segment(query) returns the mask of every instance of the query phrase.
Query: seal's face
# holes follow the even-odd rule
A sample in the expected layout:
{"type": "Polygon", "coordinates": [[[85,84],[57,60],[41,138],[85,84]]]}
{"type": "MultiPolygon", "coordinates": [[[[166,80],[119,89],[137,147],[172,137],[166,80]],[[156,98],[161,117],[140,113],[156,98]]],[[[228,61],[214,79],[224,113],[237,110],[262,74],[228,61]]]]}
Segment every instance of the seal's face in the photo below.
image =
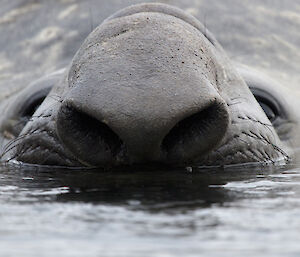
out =
{"type": "Polygon", "coordinates": [[[280,133],[280,139],[275,128],[280,131],[288,118],[274,102],[274,97],[250,76],[241,70],[253,92],[249,88],[212,35],[204,29],[200,23],[192,17],[175,8],[159,4],[146,4],[130,7],[112,16],[90,34],[76,54],[70,66],[66,70],[48,76],[21,92],[6,105],[8,112],[0,125],[7,142],[3,150],[3,158],[38,164],[72,166],[111,166],[153,162],[179,166],[188,165],[220,165],[253,162],[272,162],[289,159],[284,142],[290,139],[287,133],[280,133]],[[13,102],[23,99],[19,109],[14,108],[13,102]],[[20,121],[11,123],[12,118],[20,121]]]}

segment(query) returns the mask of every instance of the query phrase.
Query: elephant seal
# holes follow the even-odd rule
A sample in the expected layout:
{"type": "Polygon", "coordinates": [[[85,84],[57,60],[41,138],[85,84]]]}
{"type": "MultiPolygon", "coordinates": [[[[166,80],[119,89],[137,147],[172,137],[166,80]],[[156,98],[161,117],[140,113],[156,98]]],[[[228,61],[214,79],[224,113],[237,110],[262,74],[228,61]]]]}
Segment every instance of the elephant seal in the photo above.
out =
{"type": "Polygon", "coordinates": [[[274,163],[278,161],[289,162],[292,150],[299,143],[295,138],[297,124],[295,109],[288,104],[279,87],[273,88],[276,83],[252,69],[232,62],[214,36],[194,17],[174,7],[163,4],[139,4],[124,9],[109,17],[88,36],[66,68],[43,77],[16,94],[2,101],[0,108],[3,112],[0,121],[0,128],[2,139],[1,157],[3,161],[15,160],[31,164],[85,167],[90,166],[104,167],[156,163],[174,166],[210,166],[250,163],[274,163]]]}

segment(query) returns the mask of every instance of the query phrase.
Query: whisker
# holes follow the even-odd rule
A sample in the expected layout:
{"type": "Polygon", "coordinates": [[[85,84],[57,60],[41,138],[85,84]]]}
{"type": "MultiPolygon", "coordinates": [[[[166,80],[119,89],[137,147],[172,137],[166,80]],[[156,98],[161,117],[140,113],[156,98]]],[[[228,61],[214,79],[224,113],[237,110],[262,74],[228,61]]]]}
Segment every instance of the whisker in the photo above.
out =
{"type": "Polygon", "coordinates": [[[39,129],[36,129],[32,131],[27,134],[20,135],[14,139],[10,141],[5,145],[4,150],[6,150],[6,148],[11,146],[11,145],[27,136],[32,134],[33,133],[39,129]]]}
{"type": "Polygon", "coordinates": [[[232,101],[236,100],[241,99],[247,100],[247,98],[243,97],[236,97],[229,99],[232,101]]]}
{"type": "Polygon", "coordinates": [[[274,140],[275,138],[275,136],[272,129],[273,127],[273,125],[272,124],[268,124],[252,118],[248,116],[246,117],[244,117],[238,116],[238,119],[245,120],[245,121],[249,121],[257,123],[263,126],[270,131],[270,132],[272,136],[274,140]]]}
{"type": "Polygon", "coordinates": [[[48,118],[52,116],[52,114],[47,114],[49,115],[43,115],[31,116],[31,118],[26,120],[27,119],[21,120],[13,125],[11,128],[13,129],[20,125],[22,125],[24,123],[33,122],[35,119],[40,118],[48,118]]]}
{"type": "MultiPolygon", "coordinates": [[[[27,120],[26,119],[22,120],[21,120],[14,124],[11,128],[13,129],[24,123],[33,122],[35,119],[40,118],[48,118],[52,116],[52,114],[42,114],[40,115],[36,115],[30,116],[32,117],[27,120]]],[[[49,95],[46,97],[49,97],[56,101],[60,103],[62,103],[63,100],[62,100],[60,96],[56,95],[49,95]],[[53,98],[55,97],[59,98],[57,99],[53,98]]],[[[50,104],[49,108],[52,108],[55,104],[51,105],[50,104]]]]}
{"type": "Polygon", "coordinates": [[[7,144],[5,146],[2,153],[1,152],[0,159],[4,157],[7,153],[13,149],[18,146],[18,144],[14,144],[21,140],[33,134],[34,132],[35,131],[31,132],[30,133],[19,136],[16,138],[12,140],[7,144]]]}
{"type": "Polygon", "coordinates": [[[227,106],[232,106],[238,104],[242,104],[242,102],[237,102],[235,103],[227,103],[227,106]]]}
{"type": "Polygon", "coordinates": [[[57,95],[53,95],[55,94],[51,95],[46,96],[52,99],[61,103],[62,103],[62,99],[61,96],[57,95]]]}
{"type": "MultiPolygon", "coordinates": [[[[27,150],[24,146],[23,149],[22,149],[17,153],[18,152],[13,153],[15,154],[13,155],[7,160],[8,162],[14,160],[15,159],[17,155],[23,155],[26,151],[27,150]]],[[[14,145],[11,150],[17,146],[18,145],[14,145]]]]}
{"type": "Polygon", "coordinates": [[[4,157],[7,153],[13,149],[18,146],[17,142],[25,138],[34,134],[40,134],[43,128],[44,128],[48,125],[46,122],[45,124],[39,127],[34,129],[26,134],[20,135],[6,144],[3,149],[3,151],[0,155],[0,159],[4,157]],[[37,132],[38,131],[40,132],[37,132]]]}

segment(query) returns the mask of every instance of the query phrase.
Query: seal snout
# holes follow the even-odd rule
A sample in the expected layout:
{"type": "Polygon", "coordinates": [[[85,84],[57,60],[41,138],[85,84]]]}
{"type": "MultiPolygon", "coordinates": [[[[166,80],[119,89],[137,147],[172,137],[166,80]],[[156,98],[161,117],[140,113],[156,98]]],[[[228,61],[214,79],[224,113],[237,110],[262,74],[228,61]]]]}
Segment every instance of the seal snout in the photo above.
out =
{"type": "Polygon", "coordinates": [[[203,34],[195,24],[193,19],[179,11],[162,5],[141,5],[120,13],[109,19],[92,32],[75,55],[65,80],[66,93],[57,115],[56,131],[60,140],[68,151],[84,165],[103,166],[156,162],[178,165],[196,163],[218,146],[226,133],[229,121],[229,114],[227,106],[219,91],[219,84],[222,77],[217,75],[218,59],[215,47],[203,34]]]}

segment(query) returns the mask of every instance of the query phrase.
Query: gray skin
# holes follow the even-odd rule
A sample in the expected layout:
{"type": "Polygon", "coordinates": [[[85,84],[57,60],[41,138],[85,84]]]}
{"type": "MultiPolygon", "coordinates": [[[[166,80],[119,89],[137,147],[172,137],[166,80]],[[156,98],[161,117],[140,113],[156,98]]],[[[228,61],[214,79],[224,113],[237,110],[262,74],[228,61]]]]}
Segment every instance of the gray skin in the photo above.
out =
{"type": "Polygon", "coordinates": [[[89,35],[79,49],[68,67],[48,75],[34,82],[23,90],[2,101],[0,108],[5,114],[0,117],[0,130],[2,137],[2,160],[16,160],[27,163],[46,165],[73,166],[93,166],[106,167],[127,165],[156,163],[177,166],[209,166],[248,163],[272,163],[289,161],[292,155],[291,149],[299,146],[295,131],[298,127],[298,118],[290,94],[276,82],[245,65],[233,63],[212,34],[194,17],[176,8],[161,4],[143,4],[126,8],[109,17],[89,35]]]}

